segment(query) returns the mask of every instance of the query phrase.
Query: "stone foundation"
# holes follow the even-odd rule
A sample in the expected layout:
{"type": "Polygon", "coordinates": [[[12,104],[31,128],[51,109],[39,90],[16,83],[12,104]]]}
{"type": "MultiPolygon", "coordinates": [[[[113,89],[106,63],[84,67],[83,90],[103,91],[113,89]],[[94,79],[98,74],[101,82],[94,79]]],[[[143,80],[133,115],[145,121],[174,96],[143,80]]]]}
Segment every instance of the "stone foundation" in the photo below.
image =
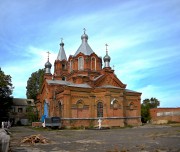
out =
{"type": "MultiPolygon", "coordinates": [[[[101,118],[102,120],[102,124],[100,125],[111,128],[112,127],[124,127],[129,125],[134,126],[138,126],[142,124],[140,118],[140,117],[127,118],[121,117],[109,117],[105,118],[101,118]]],[[[82,127],[83,129],[83,127],[87,128],[96,127],[98,126],[98,120],[100,119],[96,118],[66,118],[62,119],[62,127],[71,128],[78,127],[82,127]]]]}

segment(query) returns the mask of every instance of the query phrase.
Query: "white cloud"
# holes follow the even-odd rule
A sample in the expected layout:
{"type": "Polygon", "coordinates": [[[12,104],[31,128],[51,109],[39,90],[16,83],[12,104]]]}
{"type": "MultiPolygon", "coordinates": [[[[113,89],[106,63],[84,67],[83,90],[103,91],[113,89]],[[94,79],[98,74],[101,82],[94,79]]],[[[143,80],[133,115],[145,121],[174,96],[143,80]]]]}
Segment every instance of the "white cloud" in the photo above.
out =
{"type": "Polygon", "coordinates": [[[89,36],[89,43],[93,50],[99,55],[103,57],[105,54],[105,42],[109,45],[108,50],[111,57],[111,65],[115,64],[115,72],[122,81],[127,84],[129,89],[139,89],[144,92],[143,98],[150,97],[155,95],[163,101],[163,104],[171,105],[169,102],[171,94],[169,90],[172,90],[173,98],[179,101],[178,93],[176,91],[178,87],[163,89],[165,82],[160,82],[162,78],[157,76],[160,72],[164,80],[172,80],[172,83],[177,83],[179,79],[173,80],[178,74],[178,67],[180,53],[179,36],[180,16],[179,1],[174,0],[170,1],[166,0],[153,2],[150,0],[146,0],[139,2],[138,0],[130,1],[111,1],[111,6],[106,0],[100,3],[97,1],[88,1],[83,8],[79,8],[80,1],[73,1],[67,4],[66,1],[52,3],[46,0],[38,2],[34,0],[24,3],[23,1],[13,2],[7,0],[0,3],[0,7],[2,11],[0,15],[0,20],[3,23],[0,25],[1,55],[6,57],[1,63],[5,72],[11,75],[15,88],[14,93],[15,97],[20,97],[25,95],[25,89],[26,83],[32,72],[44,67],[44,65],[47,60],[47,51],[51,52],[50,57],[50,61],[53,65],[56,58],[58,53],[58,44],[61,37],[64,37],[65,49],[67,55],[74,54],[81,43],[80,37],[83,32],[83,28],[85,27],[89,36]],[[60,9],[57,5],[61,3],[64,7],[60,9]],[[173,79],[168,76],[176,73],[173,79]],[[150,79],[152,75],[157,79],[150,79]]]}
{"type": "Polygon", "coordinates": [[[142,92],[141,101],[145,100],[144,99],[153,97],[157,98],[160,102],[160,107],[168,107],[166,106],[170,107],[169,105],[171,105],[171,107],[175,107],[179,107],[179,103],[180,99],[179,92],[180,90],[176,91],[177,90],[170,90],[170,89],[168,86],[167,88],[160,86],[151,85],[147,85],[147,86],[138,89],[139,92],[142,92]]]}
{"type": "MultiPolygon", "coordinates": [[[[28,78],[32,75],[31,74],[39,69],[45,68],[44,67],[44,65],[47,61],[47,54],[46,52],[50,50],[46,50],[44,49],[33,47],[35,46],[29,46],[23,55],[29,58],[28,60],[24,60],[18,63],[18,62],[13,65],[8,65],[3,67],[3,69],[7,75],[8,74],[11,75],[12,79],[13,86],[15,87],[13,93],[14,96],[17,97],[25,97],[26,87],[28,78]]],[[[52,52],[50,55],[50,61],[52,64],[53,65],[57,55],[52,52]]],[[[51,72],[53,72],[53,66],[52,67],[51,72]]]]}
{"type": "Polygon", "coordinates": [[[143,100],[147,98],[156,97],[158,100],[160,96],[159,94],[160,90],[161,89],[157,86],[151,85],[150,84],[146,86],[137,90],[140,92],[142,92],[142,98],[141,96],[142,100],[143,100]]]}

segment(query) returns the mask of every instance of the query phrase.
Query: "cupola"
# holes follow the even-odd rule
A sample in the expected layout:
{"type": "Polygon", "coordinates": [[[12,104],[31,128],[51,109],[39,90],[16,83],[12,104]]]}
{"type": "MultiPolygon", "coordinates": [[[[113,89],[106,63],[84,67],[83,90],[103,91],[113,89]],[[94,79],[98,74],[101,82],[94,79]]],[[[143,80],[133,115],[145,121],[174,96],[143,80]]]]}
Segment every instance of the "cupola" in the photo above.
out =
{"type": "Polygon", "coordinates": [[[49,54],[50,54],[48,50],[47,54],[48,52],[48,59],[46,63],[45,64],[45,74],[51,74],[51,69],[52,65],[49,61],[49,54]]]}
{"type": "Polygon", "coordinates": [[[75,56],[79,54],[80,52],[84,54],[85,55],[90,55],[94,52],[93,51],[89,45],[88,42],[88,35],[86,34],[86,30],[84,27],[83,31],[84,29],[84,33],[81,37],[82,42],[78,49],[74,55],[75,56]]]}
{"type": "Polygon", "coordinates": [[[108,51],[107,47],[108,45],[106,43],[106,54],[103,59],[105,64],[104,67],[110,67],[110,61],[111,59],[109,55],[108,56],[108,51]]]}
{"type": "Polygon", "coordinates": [[[84,33],[81,37],[81,40],[87,42],[88,38],[88,36],[85,32],[85,31],[84,29],[84,33]]]}

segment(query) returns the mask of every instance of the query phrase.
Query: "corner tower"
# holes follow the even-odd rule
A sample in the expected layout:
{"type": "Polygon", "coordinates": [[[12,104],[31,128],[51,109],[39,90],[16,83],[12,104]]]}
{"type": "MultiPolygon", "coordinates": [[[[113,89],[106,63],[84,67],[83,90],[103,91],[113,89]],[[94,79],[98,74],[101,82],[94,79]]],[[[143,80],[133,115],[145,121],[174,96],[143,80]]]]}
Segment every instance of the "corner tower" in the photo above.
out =
{"type": "Polygon", "coordinates": [[[63,39],[61,39],[60,47],[59,52],[57,58],[54,63],[54,77],[56,77],[58,79],[62,80],[66,80],[67,74],[68,69],[67,71],[68,64],[66,54],[64,48],[64,46],[63,39]]]}

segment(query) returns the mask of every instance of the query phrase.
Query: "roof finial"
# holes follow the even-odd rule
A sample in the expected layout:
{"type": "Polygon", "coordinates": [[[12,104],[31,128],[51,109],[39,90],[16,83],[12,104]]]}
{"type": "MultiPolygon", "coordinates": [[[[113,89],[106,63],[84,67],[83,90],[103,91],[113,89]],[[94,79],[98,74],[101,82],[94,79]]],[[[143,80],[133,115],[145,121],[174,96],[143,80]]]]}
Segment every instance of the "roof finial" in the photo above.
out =
{"type": "Polygon", "coordinates": [[[49,56],[50,52],[49,51],[47,52],[48,56],[48,62],[49,60],[49,56]]]}
{"type": "Polygon", "coordinates": [[[61,40],[60,46],[63,47],[64,46],[63,39],[62,37],[61,40]]]}
{"type": "Polygon", "coordinates": [[[108,45],[107,43],[105,44],[106,48],[106,53],[108,53],[108,47],[107,49],[108,45]]]}
{"type": "Polygon", "coordinates": [[[83,28],[84,32],[85,35],[86,30],[87,29],[83,28]]]}
{"type": "Polygon", "coordinates": [[[108,47],[107,49],[108,45],[107,43],[105,44],[106,48],[106,54],[103,59],[105,64],[105,68],[107,67],[111,67],[110,66],[109,64],[111,59],[109,55],[108,54],[108,47]]]}
{"type": "Polygon", "coordinates": [[[48,59],[46,63],[45,64],[45,73],[47,74],[51,74],[51,69],[52,65],[49,61],[49,56],[50,52],[48,50],[47,54],[48,52],[48,59]]]}

